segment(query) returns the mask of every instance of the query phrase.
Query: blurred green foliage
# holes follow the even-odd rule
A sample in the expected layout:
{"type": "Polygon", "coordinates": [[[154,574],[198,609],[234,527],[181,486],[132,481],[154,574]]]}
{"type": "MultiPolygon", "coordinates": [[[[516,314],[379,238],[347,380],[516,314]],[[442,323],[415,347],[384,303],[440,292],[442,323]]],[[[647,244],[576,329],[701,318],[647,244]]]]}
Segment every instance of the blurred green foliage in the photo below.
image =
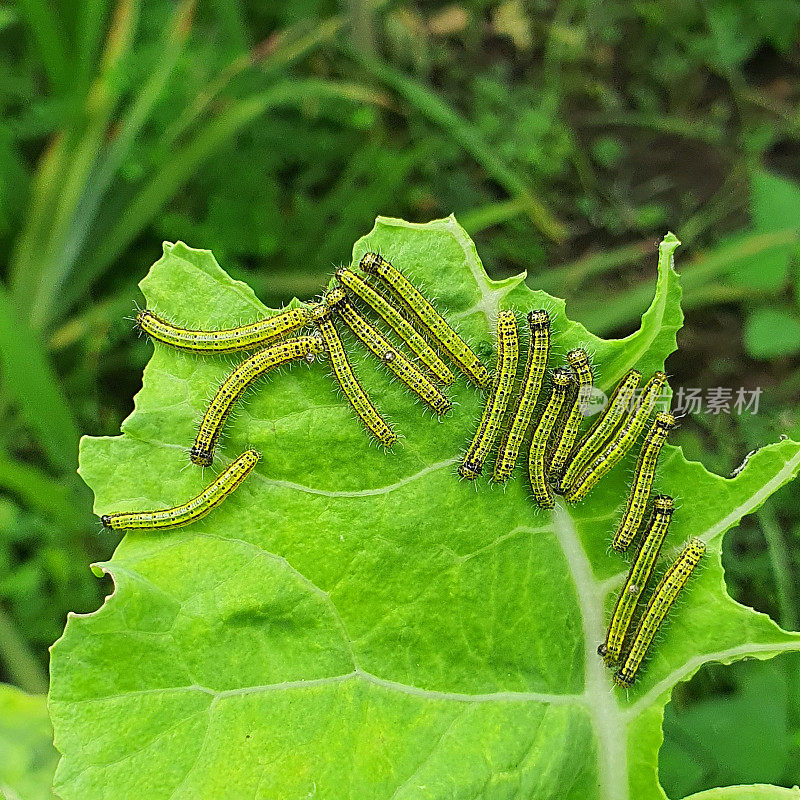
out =
{"type": "Polygon", "coordinates": [[[674,699],[668,709],[664,722],[665,742],[659,755],[659,774],[671,797],[681,797],[701,789],[752,782],[792,786],[800,773],[800,757],[797,727],[792,725],[792,709],[800,704],[799,658],[793,655],[770,662],[747,661],[736,665],[735,669],[715,667],[706,668],[690,685],[691,693],[674,699]]]}
{"type": "Polygon", "coordinates": [[[46,697],[26,694],[12,686],[0,684],[0,781],[0,797],[4,800],[52,800],[55,796],[51,790],[55,770],[59,756],[53,745],[53,732],[46,705],[46,697]]]}
{"type": "MultiPolygon", "coordinates": [[[[378,213],[422,221],[454,212],[475,238],[488,271],[498,278],[527,268],[531,285],[567,298],[571,315],[603,334],[633,330],[650,296],[655,243],[668,227],[681,237],[687,323],[671,363],[673,386],[764,388],[758,415],[691,415],[678,435],[688,454],[723,472],[733,470],[750,450],[798,427],[800,323],[797,262],[800,161],[800,5],[790,0],[650,0],[410,3],[367,0],[258,3],[251,0],[78,0],[26,0],[0,8],[0,248],[4,268],[0,296],[0,675],[33,692],[46,686],[47,646],[60,634],[66,612],[95,609],[109,587],[90,575],[88,564],[109,554],[115,542],[98,533],[89,495],[74,474],[79,433],[114,434],[130,409],[151,346],[133,336],[128,317],[139,296],[136,284],[168,238],[211,249],[229,273],[248,281],[268,304],[313,295],[378,213]]],[[[798,664],[789,659],[706,671],[677,693],[668,715],[661,773],[671,796],[730,780],[790,782],[800,774],[800,701],[791,681],[798,664]],[[775,759],[751,765],[741,743],[758,731],[770,732],[775,759]],[[719,737],[713,719],[729,717],[742,736],[719,737]],[[754,712],[765,693],[777,700],[754,712]]],[[[730,535],[727,576],[733,595],[793,628],[799,624],[800,490],[791,488],[730,535]]]]}

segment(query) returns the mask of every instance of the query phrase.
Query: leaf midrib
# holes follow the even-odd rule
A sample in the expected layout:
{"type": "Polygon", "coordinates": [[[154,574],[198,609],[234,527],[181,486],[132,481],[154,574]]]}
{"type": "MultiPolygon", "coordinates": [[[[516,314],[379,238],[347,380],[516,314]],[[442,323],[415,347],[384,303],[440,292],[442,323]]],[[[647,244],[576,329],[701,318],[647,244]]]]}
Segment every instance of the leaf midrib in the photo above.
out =
{"type": "Polygon", "coordinates": [[[614,688],[604,664],[597,656],[596,647],[603,638],[605,597],[594,578],[592,568],[574,524],[563,502],[560,498],[552,514],[554,530],[570,571],[577,595],[584,635],[584,697],[598,742],[598,773],[600,796],[606,800],[617,800],[627,796],[628,784],[627,739],[619,705],[614,698],[614,688]]]}

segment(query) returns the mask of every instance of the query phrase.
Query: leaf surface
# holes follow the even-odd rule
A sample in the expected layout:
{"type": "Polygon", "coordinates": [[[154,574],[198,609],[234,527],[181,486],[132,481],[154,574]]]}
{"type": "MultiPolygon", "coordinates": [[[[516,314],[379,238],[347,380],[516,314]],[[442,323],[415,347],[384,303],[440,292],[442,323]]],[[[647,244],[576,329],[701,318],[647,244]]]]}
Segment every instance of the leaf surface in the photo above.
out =
{"type": "MultiPolygon", "coordinates": [[[[103,570],[113,575],[117,590],[97,613],[72,619],[53,650],[51,708],[61,760],[55,787],[64,799],[329,798],[333,800],[409,800],[413,798],[602,798],[608,800],[663,798],[656,774],[663,710],[674,684],[691,676],[702,664],[800,649],[800,639],[726,595],[720,557],[723,534],[796,474],[800,445],[787,439],[756,452],[733,480],[713,475],[669,445],[661,457],[656,489],[675,495],[678,507],[664,552],[671,557],[691,534],[705,539],[710,553],[674,610],[639,682],[628,693],[616,690],[596,651],[627,566],[608,546],[625,497],[630,461],[618,468],[578,507],[538,511],[520,474],[504,488],[458,481],[454,467],[479,414],[481,399],[462,379],[453,387],[454,411],[442,424],[429,416],[358,351],[354,366],[378,405],[406,436],[390,455],[371,444],[335,390],[325,364],[297,367],[259,384],[233,420],[219,460],[226,463],[251,445],[264,452],[256,471],[218,510],[192,526],[165,534],[127,535],[103,570]]],[[[548,308],[553,318],[553,367],[573,346],[585,346],[593,355],[599,387],[607,390],[632,366],[648,375],[665,364],[682,321],[678,278],[670,263],[678,240],[668,237],[662,246],[655,297],[639,331],[622,341],[602,341],[566,318],[564,302],[525,287],[522,275],[498,283],[487,278],[471,240],[453,218],[420,225],[380,217],[373,231],[354,245],[354,261],[368,250],[379,250],[425,288],[487,363],[493,363],[492,328],[499,308],[548,308]]],[[[97,513],[172,505],[196,493],[210,478],[188,464],[187,451],[204,404],[234,361],[223,357],[199,358],[157,346],[121,437],[83,439],[80,472],[95,493],[97,513]]],[[[170,243],[141,286],[150,307],[183,324],[222,327],[255,319],[266,311],[247,287],[226,277],[210,253],[170,243]]]]}

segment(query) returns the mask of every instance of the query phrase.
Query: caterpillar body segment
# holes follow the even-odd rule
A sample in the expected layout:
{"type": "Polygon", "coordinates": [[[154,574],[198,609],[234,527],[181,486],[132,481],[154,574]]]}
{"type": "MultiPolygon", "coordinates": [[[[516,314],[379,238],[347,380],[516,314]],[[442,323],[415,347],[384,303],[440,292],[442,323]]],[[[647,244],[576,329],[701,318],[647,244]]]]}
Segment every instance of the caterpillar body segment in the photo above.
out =
{"type": "Polygon", "coordinates": [[[432,376],[445,386],[452,385],[455,381],[451,371],[427,342],[413,327],[387,300],[360,277],[347,268],[341,268],[336,271],[335,276],[338,282],[377,314],[383,321],[419,359],[432,376]]]}
{"type": "Polygon", "coordinates": [[[410,281],[388,261],[376,253],[367,253],[361,258],[360,267],[365,273],[379,278],[425,331],[448,355],[468,379],[484,390],[489,386],[490,380],[488,371],[477,356],[468,345],[453,329],[436,310],[430,302],[412,285],[410,281]]]}
{"type": "Polygon", "coordinates": [[[442,415],[451,410],[452,404],[429,379],[417,370],[415,366],[357,311],[343,290],[337,287],[326,293],[326,303],[333,308],[345,324],[366,348],[409,389],[438,415],[442,415]]]}
{"type": "Polygon", "coordinates": [[[309,324],[310,314],[307,308],[299,307],[286,309],[274,315],[256,322],[230,329],[214,330],[185,329],[171,323],[147,309],[137,312],[136,325],[152,339],[174,348],[186,351],[210,354],[227,353],[263,347],[309,324]]]}
{"type": "Polygon", "coordinates": [[[532,436],[528,457],[528,474],[535,501],[542,508],[553,508],[555,504],[553,492],[547,477],[545,459],[553,429],[569,396],[573,383],[572,373],[566,368],[558,368],[553,371],[550,396],[532,436]]]}
{"type": "Polygon", "coordinates": [[[504,482],[512,475],[523,442],[530,425],[547,366],[550,349],[550,318],[547,311],[539,310],[528,313],[527,318],[530,330],[530,345],[521,387],[516,404],[512,413],[511,422],[501,442],[494,468],[493,478],[494,482],[504,482]]]}
{"type": "Polygon", "coordinates": [[[258,462],[261,456],[258,451],[250,449],[246,451],[231,463],[210,485],[199,494],[185,503],[174,507],[155,511],[114,513],[101,516],[101,521],[104,527],[116,530],[159,530],[184,526],[207,515],[230,495],[244,480],[258,462]]]}
{"type": "Polygon", "coordinates": [[[638,625],[631,644],[623,663],[614,676],[615,684],[626,689],[633,684],[643,659],[666,616],[706,551],[706,545],[702,540],[694,538],[690,540],[675,562],[671,565],[658,585],[649,601],[638,625]]]}
{"type": "Polygon", "coordinates": [[[491,392],[486,402],[481,420],[477,431],[463,458],[458,470],[460,476],[472,480],[479,475],[499,433],[507,408],[515,387],[519,350],[518,329],[514,311],[502,311],[498,313],[497,326],[497,364],[491,392]]]}

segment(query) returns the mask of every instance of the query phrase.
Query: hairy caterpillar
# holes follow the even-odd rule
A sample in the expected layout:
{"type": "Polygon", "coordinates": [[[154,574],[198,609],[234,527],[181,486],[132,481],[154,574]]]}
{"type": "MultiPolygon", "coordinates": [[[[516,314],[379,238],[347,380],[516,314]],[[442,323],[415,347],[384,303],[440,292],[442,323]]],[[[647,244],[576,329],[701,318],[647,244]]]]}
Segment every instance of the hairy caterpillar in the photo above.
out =
{"type": "Polygon", "coordinates": [[[471,480],[476,478],[481,472],[485,461],[491,451],[504,417],[515,383],[519,349],[518,333],[516,319],[513,311],[502,311],[498,313],[497,326],[497,360],[496,373],[491,392],[486,402],[483,414],[477,431],[461,462],[458,471],[461,476],[471,480]]]}
{"type": "Polygon", "coordinates": [[[389,262],[376,253],[367,253],[361,259],[360,268],[368,274],[377,276],[419,323],[423,330],[427,332],[459,367],[466,377],[482,389],[489,385],[489,372],[468,345],[451,327],[420,292],[389,262]]]}
{"type": "Polygon", "coordinates": [[[599,481],[603,477],[624,457],[639,437],[666,382],[666,375],[662,372],[657,372],[644,388],[640,402],[637,408],[629,413],[620,430],[592,460],[587,468],[566,493],[566,500],[573,503],[583,499],[599,481]]]}
{"type": "Polygon", "coordinates": [[[652,486],[658,457],[669,432],[677,425],[674,417],[667,413],[659,413],[655,418],[642,446],[635,470],[631,488],[625,511],[613,539],[612,546],[616,551],[623,551],[627,548],[639,529],[652,486]]]}
{"type": "Polygon", "coordinates": [[[646,530],[613,611],[605,642],[598,648],[598,652],[605,660],[608,665],[615,664],[619,660],[625,638],[639,600],[647,586],[653,572],[671,520],[674,508],[673,499],[666,495],[660,495],[654,498],[653,508],[646,530]]]}
{"type": "Polygon", "coordinates": [[[706,547],[702,539],[692,538],[677,559],[670,567],[656,588],[648,603],[634,635],[632,643],[621,668],[616,673],[614,678],[616,685],[626,688],[633,684],[642,661],[658,629],[697,565],[706,551],[706,547]]]}
{"type": "Polygon", "coordinates": [[[339,268],[335,275],[338,282],[370,308],[384,321],[422,362],[430,373],[443,384],[447,386],[454,384],[454,375],[427,342],[398,311],[368,284],[348,268],[339,268]]]}
{"type": "Polygon", "coordinates": [[[329,306],[321,304],[312,309],[312,317],[324,340],[329,355],[335,378],[360,420],[367,429],[384,447],[389,448],[397,441],[398,436],[383,419],[360,384],[347,357],[343,343],[330,316],[331,310],[329,306]]]}
{"type": "Polygon", "coordinates": [[[562,493],[561,481],[568,464],[569,456],[573,449],[580,425],[584,417],[593,383],[593,375],[589,361],[588,355],[584,349],[577,348],[570,351],[567,355],[567,360],[575,378],[577,387],[573,402],[566,415],[559,439],[553,452],[548,468],[549,478],[557,492],[562,493]]]}
{"type": "Polygon", "coordinates": [[[206,353],[225,353],[262,347],[308,324],[311,318],[308,309],[299,307],[284,310],[272,316],[247,325],[221,330],[196,330],[182,328],[165,320],[149,310],[139,311],[136,317],[136,323],[140,329],[153,339],[169,346],[188,351],[206,353]]]}
{"type": "Polygon", "coordinates": [[[568,493],[599,450],[613,434],[624,414],[629,411],[637,388],[641,379],[641,372],[631,369],[616,387],[605,409],[587,433],[575,448],[568,467],[562,481],[563,490],[568,493]]]}
{"type": "Polygon", "coordinates": [[[522,443],[529,427],[547,366],[550,348],[550,319],[547,311],[539,310],[528,313],[527,318],[530,330],[530,345],[520,392],[512,415],[511,422],[501,442],[493,473],[493,481],[504,482],[512,475],[522,443]]]}
{"type": "Polygon", "coordinates": [[[295,360],[304,359],[310,362],[324,350],[321,340],[315,336],[307,336],[278,343],[256,353],[242,363],[226,377],[214,396],[202,417],[194,443],[190,451],[190,461],[199,466],[210,466],[213,462],[215,449],[226,421],[234,405],[253,382],[270,371],[295,360]]]}
{"type": "Polygon", "coordinates": [[[157,530],[183,526],[203,517],[226,499],[242,482],[252,470],[262,456],[258,451],[250,449],[246,451],[236,459],[202,492],[184,504],[162,510],[138,512],[125,512],[102,515],[101,522],[107,528],[117,530],[157,530]]]}
{"type": "Polygon", "coordinates": [[[551,393],[547,404],[533,434],[528,457],[528,474],[535,501],[541,508],[552,508],[555,503],[553,492],[547,479],[545,467],[545,458],[552,432],[573,385],[572,372],[566,368],[558,368],[553,371],[551,393]]]}
{"type": "Polygon", "coordinates": [[[448,412],[452,407],[450,400],[443,395],[434,384],[423,375],[377,330],[353,307],[344,291],[338,287],[330,290],[326,295],[326,303],[335,310],[354,335],[403,383],[438,415],[448,412]]]}

